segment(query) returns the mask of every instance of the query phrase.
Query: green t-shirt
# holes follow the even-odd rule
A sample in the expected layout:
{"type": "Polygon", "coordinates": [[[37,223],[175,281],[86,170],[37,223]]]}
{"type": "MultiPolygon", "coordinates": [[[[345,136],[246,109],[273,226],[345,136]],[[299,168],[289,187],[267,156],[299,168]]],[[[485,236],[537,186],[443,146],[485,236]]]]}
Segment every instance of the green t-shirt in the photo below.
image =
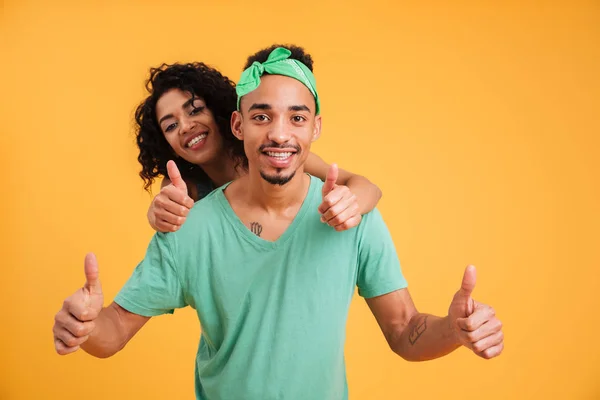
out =
{"type": "Polygon", "coordinates": [[[116,303],[131,312],[145,316],[158,316],[189,305],[197,311],[202,332],[196,359],[196,398],[207,400],[269,400],[348,399],[344,354],[345,332],[349,307],[355,288],[365,298],[374,297],[406,287],[393,241],[377,209],[365,215],[359,227],[340,232],[321,222],[318,210],[323,182],[312,176],[309,191],[296,217],[281,237],[273,243],[253,234],[235,214],[220,187],[195,204],[182,228],[174,233],[155,233],[144,258],[115,299],[116,303]]]}

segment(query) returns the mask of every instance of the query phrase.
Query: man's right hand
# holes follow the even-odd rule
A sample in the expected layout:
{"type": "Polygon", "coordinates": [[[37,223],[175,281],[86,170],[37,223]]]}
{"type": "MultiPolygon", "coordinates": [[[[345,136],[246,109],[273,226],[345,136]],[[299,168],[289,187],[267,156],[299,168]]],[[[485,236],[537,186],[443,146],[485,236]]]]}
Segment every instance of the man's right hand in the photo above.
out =
{"type": "Polygon", "coordinates": [[[64,301],[62,308],[55,316],[55,323],[53,329],[55,348],[58,354],[63,355],[72,353],[78,350],[81,345],[88,339],[95,327],[95,321],[103,307],[103,297],[101,284],[99,278],[98,264],[95,255],[90,253],[86,256],[84,268],[86,279],[85,285],[64,301]]]}
{"type": "Polygon", "coordinates": [[[159,232],[173,232],[178,230],[185,221],[190,210],[193,206],[194,202],[188,195],[187,186],[180,173],[174,161],[170,160],[167,164],[167,168],[168,176],[171,182],[170,184],[162,188],[160,192],[153,200],[147,214],[149,222],[153,229],[159,232]]]}

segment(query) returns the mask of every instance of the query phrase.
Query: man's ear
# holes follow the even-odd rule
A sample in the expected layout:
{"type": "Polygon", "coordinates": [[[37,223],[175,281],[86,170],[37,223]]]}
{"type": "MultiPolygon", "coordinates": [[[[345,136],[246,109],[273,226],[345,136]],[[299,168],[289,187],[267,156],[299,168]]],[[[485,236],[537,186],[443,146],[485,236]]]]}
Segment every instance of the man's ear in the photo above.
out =
{"type": "Polygon", "coordinates": [[[316,141],[320,136],[321,134],[321,125],[322,121],[321,119],[321,115],[317,115],[315,118],[315,123],[313,131],[313,133],[311,141],[312,142],[316,141]]]}
{"type": "Polygon", "coordinates": [[[242,128],[242,116],[241,112],[237,111],[232,112],[231,121],[231,128],[232,132],[238,139],[243,141],[244,140],[242,128]]]}

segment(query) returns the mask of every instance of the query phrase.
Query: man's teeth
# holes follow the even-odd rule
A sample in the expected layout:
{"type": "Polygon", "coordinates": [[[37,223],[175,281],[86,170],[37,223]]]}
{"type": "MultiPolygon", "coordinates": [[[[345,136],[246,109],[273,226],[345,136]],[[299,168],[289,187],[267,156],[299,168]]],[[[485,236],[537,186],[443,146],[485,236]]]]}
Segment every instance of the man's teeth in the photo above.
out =
{"type": "Polygon", "coordinates": [[[290,157],[292,154],[292,152],[266,152],[268,156],[273,157],[284,159],[290,157]]]}
{"type": "Polygon", "coordinates": [[[207,135],[208,134],[202,134],[194,138],[189,142],[188,141],[187,146],[188,148],[193,146],[203,140],[207,135]]]}

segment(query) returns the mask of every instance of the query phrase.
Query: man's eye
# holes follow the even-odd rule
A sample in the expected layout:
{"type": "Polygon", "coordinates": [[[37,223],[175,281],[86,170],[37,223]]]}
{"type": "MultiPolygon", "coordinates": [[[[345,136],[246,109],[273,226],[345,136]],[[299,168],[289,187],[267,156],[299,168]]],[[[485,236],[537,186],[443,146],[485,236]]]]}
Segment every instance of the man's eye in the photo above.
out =
{"type": "Polygon", "coordinates": [[[256,115],[253,119],[260,122],[263,122],[269,119],[268,118],[266,115],[262,115],[263,114],[259,115],[256,115]]]}

